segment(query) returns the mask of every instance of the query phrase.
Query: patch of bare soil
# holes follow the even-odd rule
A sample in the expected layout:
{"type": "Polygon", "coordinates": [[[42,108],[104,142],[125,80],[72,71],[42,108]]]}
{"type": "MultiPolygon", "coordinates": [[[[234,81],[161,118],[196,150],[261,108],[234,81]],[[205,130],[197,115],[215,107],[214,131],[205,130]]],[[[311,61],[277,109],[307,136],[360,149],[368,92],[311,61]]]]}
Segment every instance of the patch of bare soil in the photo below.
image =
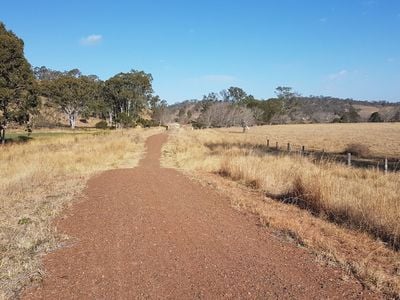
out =
{"type": "Polygon", "coordinates": [[[363,288],[359,282],[351,278],[344,280],[345,274],[338,268],[317,264],[313,255],[301,248],[278,239],[266,228],[259,225],[259,219],[253,214],[245,214],[230,207],[230,199],[207,186],[201,185],[172,169],[160,168],[159,161],[162,144],[168,139],[165,134],[150,137],[147,141],[147,154],[138,168],[108,171],[91,179],[82,200],[74,204],[64,217],[57,221],[56,228],[72,237],[73,243],[44,257],[46,275],[41,285],[27,290],[23,295],[25,299],[107,299],[164,298],[184,299],[193,298],[294,298],[298,299],[343,298],[380,298],[381,296],[363,288]]]}

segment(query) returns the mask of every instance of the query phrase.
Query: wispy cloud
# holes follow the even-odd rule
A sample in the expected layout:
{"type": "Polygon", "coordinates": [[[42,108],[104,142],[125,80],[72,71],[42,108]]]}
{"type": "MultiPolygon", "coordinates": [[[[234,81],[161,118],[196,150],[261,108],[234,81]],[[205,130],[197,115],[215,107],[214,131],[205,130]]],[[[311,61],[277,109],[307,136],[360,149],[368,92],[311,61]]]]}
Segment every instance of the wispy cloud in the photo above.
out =
{"type": "Polygon", "coordinates": [[[93,34],[91,35],[90,35],[81,39],[80,41],[81,45],[87,46],[91,46],[98,45],[103,39],[102,35],[97,34],[93,34]]]}
{"type": "Polygon", "coordinates": [[[344,69],[340,71],[335,73],[330,74],[328,77],[330,80],[335,80],[345,77],[349,72],[346,70],[344,69]]]}
{"type": "Polygon", "coordinates": [[[323,17],[319,19],[319,22],[324,23],[325,23],[329,20],[327,19],[329,18],[323,17]]]}

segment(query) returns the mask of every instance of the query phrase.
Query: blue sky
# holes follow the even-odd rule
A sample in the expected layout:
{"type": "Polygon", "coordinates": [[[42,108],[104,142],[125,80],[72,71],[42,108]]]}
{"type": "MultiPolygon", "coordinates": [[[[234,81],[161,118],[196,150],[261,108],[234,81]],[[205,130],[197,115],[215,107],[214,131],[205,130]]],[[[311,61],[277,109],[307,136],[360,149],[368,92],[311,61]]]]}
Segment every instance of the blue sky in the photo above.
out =
{"type": "Polygon", "coordinates": [[[204,94],[237,85],[258,98],[268,98],[274,96],[274,89],[280,85],[290,86],[304,95],[328,95],[358,99],[400,101],[400,0],[301,0],[222,0],[182,1],[178,0],[160,1],[93,1],[89,0],[15,1],[0,0],[0,20],[25,41],[25,54],[33,66],[45,66],[59,70],[78,68],[85,74],[95,74],[104,80],[119,72],[126,72],[132,69],[143,70],[153,74],[155,92],[170,103],[187,99],[200,98],[204,94]]]}

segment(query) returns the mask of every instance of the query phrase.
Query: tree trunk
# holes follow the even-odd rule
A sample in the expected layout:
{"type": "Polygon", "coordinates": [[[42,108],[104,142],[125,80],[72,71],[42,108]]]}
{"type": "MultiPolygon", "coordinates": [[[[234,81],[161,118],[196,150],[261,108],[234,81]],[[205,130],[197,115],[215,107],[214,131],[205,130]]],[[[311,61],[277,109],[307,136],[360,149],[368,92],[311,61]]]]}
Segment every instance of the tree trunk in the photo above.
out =
{"type": "Polygon", "coordinates": [[[111,127],[113,124],[113,113],[111,112],[109,112],[109,123],[111,127]]]}
{"type": "Polygon", "coordinates": [[[1,144],[4,145],[5,143],[5,127],[1,126],[0,129],[0,136],[1,144]]]}
{"type": "Polygon", "coordinates": [[[69,117],[70,127],[73,129],[75,129],[76,121],[76,116],[73,112],[73,114],[70,114],[69,117]]]}

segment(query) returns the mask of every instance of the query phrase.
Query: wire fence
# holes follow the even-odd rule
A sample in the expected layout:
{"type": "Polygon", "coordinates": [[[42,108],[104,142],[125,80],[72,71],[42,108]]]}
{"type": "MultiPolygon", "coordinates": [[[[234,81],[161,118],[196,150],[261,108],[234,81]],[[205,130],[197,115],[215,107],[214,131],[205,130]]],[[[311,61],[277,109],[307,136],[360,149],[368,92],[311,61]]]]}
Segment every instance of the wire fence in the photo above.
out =
{"type": "Polygon", "coordinates": [[[349,167],[353,167],[371,169],[382,171],[386,173],[391,172],[400,172],[400,158],[376,157],[360,157],[352,153],[338,153],[328,152],[323,149],[320,149],[292,143],[280,143],[277,141],[271,141],[270,139],[266,139],[265,151],[272,154],[289,155],[296,155],[309,157],[315,161],[330,161],[348,165],[349,167]]]}

